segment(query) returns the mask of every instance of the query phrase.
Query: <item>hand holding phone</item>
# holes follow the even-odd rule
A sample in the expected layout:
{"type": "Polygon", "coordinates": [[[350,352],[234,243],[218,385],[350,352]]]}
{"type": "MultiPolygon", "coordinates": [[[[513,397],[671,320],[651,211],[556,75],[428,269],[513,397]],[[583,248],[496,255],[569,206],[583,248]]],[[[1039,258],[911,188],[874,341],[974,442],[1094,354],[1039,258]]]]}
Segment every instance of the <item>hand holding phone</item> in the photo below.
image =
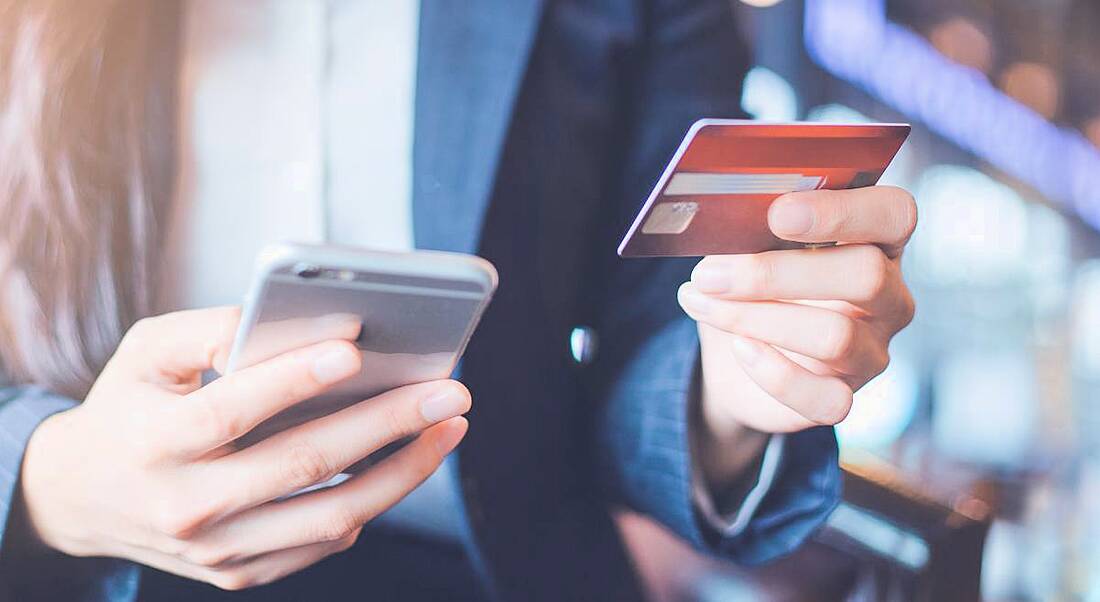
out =
{"type": "Polygon", "coordinates": [[[252,430],[239,444],[247,445],[287,428],[323,416],[396,387],[449,378],[496,287],[497,275],[491,263],[473,256],[436,252],[387,253],[347,247],[293,244],[281,244],[266,248],[260,257],[227,369],[232,372],[293,348],[331,338],[352,339],[362,357],[360,373],[319,396],[295,405],[252,430]]]}
{"type": "Polygon", "coordinates": [[[424,481],[466,434],[470,395],[458,382],[446,380],[399,387],[319,419],[285,430],[243,449],[235,443],[256,425],[294,405],[319,396],[360,373],[362,357],[348,340],[327,340],[280,353],[201,386],[200,374],[211,369],[223,370],[240,314],[238,308],[217,308],[173,313],[144,320],[131,328],[81,406],[49,417],[32,434],[23,462],[20,500],[29,533],[42,547],[75,556],[118,557],[231,590],[269,583],[352,546],[364,524],[395,504],[424,481]],[[416,434],[414,442],[338,486],[287,497],[331,476],[390,443],[416,434]]]}

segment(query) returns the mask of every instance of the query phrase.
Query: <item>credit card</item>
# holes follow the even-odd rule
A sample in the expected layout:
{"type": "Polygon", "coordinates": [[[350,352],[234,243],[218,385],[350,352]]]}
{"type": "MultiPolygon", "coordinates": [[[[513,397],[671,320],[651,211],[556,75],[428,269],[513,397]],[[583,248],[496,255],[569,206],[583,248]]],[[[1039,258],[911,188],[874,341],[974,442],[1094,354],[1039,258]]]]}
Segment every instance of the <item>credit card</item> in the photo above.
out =
{"type": "Polygon", "coordinates": [[[704,119],[694,123],[617,249],[621,257],[688,256],[754,253],[773,250],[804,247],[808,245],[775,238],[767,226],[767,212],[772,202],[784,193],[821,189],[849,189],[875,185],[911,132],[908,124],[765,123],[745,120],[704,119]]]}

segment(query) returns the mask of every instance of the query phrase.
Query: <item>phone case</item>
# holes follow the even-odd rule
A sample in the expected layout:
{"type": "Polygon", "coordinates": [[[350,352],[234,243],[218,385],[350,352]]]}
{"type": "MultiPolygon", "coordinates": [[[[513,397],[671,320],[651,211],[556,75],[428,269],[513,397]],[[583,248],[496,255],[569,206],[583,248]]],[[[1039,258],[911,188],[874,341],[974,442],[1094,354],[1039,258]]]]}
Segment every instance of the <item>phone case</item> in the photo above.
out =
{"type": "Polygon", "coordinates": [[[284,244],[266,249],[261,255],[226,372],[240,370],[290,350],[333,338],[353,339],[364,359],[361,372],[317,397],[302,402],[262,423],[238,443],[247,445],[285,429],[331,413],[394,388],[411,384],[450,377],[496,287],[497,276],[492,264],[480,258],[460,254],[420,251],[405,253],[378,252],[348,247],[284,244]]]}

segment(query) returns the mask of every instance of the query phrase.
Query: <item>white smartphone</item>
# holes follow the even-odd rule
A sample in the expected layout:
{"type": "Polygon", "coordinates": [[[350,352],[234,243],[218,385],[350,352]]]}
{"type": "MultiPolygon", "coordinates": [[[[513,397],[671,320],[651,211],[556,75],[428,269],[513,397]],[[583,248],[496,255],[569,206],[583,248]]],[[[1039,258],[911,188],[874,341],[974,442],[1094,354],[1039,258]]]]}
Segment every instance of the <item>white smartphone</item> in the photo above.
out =
{"type": "Polygon", "coordinates": [[[260,255],[228,363],[227,374],[303,346],[335,338],[353,339],[363,357],[362,371],[317,397],[301,402],[262,423],[237,443],[246,446],[283,430],[336,411],[389,390],[411,384],[450,377],[497,286],[497,272],[488,261],[471,255],[425,251],[399,253],[374,251],[350,247],[286,243],[267,247],[260,255]]]}

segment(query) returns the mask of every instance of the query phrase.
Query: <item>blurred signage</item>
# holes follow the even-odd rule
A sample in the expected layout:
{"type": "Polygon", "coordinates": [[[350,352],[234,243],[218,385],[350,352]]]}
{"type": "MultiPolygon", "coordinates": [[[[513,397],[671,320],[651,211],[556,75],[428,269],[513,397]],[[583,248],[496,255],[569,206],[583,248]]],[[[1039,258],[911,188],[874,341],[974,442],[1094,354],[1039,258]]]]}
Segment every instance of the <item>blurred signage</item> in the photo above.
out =
{"type": "Polygon", "coordinates": [[[1100,151],[1077,130],[1056,125],[995,87],[981,71],[952,61],[936,50],[925,38],[887,18],[884,0],[806,0],[805,42],[811,58],[829,72],[860,87],[897,110],[925,124],[931,130],[1035,189],[1044,196],[1100,231],[1100,151]]]}

